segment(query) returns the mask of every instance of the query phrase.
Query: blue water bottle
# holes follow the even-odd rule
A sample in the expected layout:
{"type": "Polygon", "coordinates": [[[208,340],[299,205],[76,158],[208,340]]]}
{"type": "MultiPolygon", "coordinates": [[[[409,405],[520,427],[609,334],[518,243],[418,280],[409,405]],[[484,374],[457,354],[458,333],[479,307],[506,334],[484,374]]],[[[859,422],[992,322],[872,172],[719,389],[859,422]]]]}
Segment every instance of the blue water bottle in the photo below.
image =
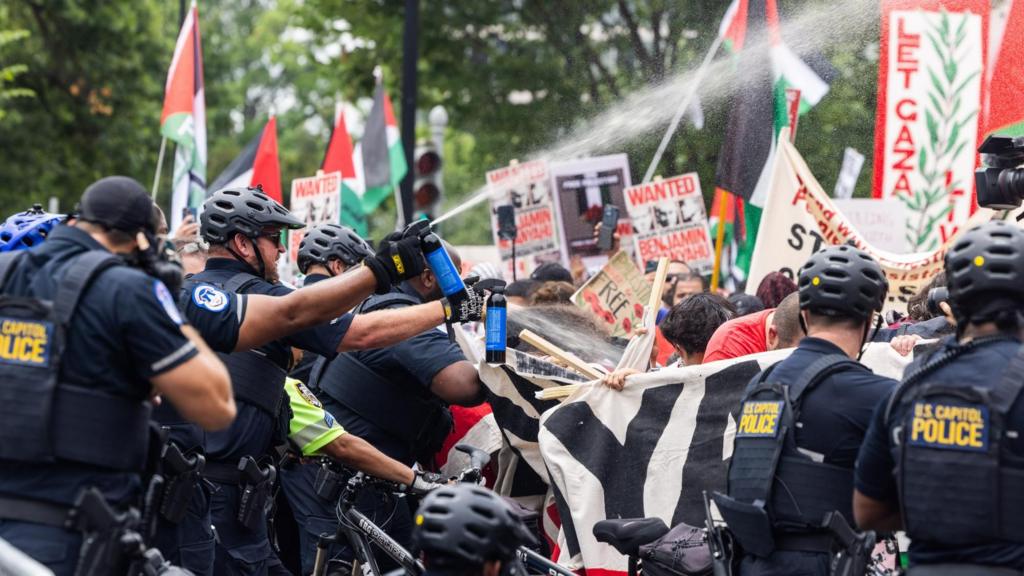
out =
{"type": "Polygon", "coordinates": [[[485,341],[485,361],[489,364],[504,364],[506,357],[506,334],[507,306],[504,294],[505,288],[502,284],[493,288],[486,304],[485,341]]]}
{"type": "Polygon", "coordinates": [[[439,237],[432,232],[422,237],[421,242],[421,248],[429,266],[433,272],[444,295],[449,298],[460,292],[465,292],[466,288],[458,269],[445,249],[439,237]]]}

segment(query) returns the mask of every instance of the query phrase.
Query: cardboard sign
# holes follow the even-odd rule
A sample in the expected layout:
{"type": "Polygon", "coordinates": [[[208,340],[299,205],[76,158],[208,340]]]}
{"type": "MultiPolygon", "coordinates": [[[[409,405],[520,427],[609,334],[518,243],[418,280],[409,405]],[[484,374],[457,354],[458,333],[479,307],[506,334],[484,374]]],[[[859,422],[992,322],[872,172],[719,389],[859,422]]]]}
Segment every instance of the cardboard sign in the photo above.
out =
{"type": "Polygon", "coordinates": [[[899,254],[906,253],[909,249],[905,233],[908,221],[906,205],[894,198],[880,200],[865,198],[854,198],[856,199],[833,200],[839,211],[865,239],[869,243],[875,248],[899,254]]]}
{"type": "Polygon", "coordinates": [[[513,164],[501,169],[490,171],[486,174],[491,200],[491,224],[494,241],[498,247],[506,280],[512,281],[512,244],[510,240],[500,238],[496,210],[500,206],[511,204],[515,209],[517,232],[515,243],[516,278],[526,278],[541,263],[562,260],[555,212],[551,197],[547,161],[540,160],[518,164],[513,164]]]}
{"type": "Polygon", "coordinates": [[[916,251],[935,250],[952,237],[974,212],[973,173],[976,163],[980,112],[985,99],[984,76],[990,3],[986,0],[927,0],[911,3],[904,0],[882,0],[882,11],[879,91],[876,124],[874,197],[879,198],[896,197],[910,209],[910,224],[906,232],[910,249],[916,251]]]}
{"type": "Polygon", "coordinates": [[[619,207],[620,217],[617,229],[621,239],[621,247],[632,255],[633,250],[632,229],[623,194],[624,189],[632,185],[627,155],[617,154],[558,163],[550,165],[550,173],[563,252],[563,264],[572,269],[571,260],[585,257],[598,256],[599,252],[593,233],[595,225],[601,220],[604,204],[613,203],[619,207]]]}
{"type": "Polygon", "coordinates": [[[340,223],[340,198],[342,177],[340,171],[327,174],[320,173],[312,177],[292,180],[290,206],[291,213],[305,223],[306,228],[288,231],[288,257],[293,269],[293,273],[297,273],[297,260],[299,245],[302,239],[309,229],[322,223],[340,223]]]}
{"type": "MultiPolygon", "coordinates": [[[[842,213],[823,190],[796,149],[780,135],[777,154],[772,174],[772,183],[761,221],[772,224],[759,227],[747,285],[754,290],[768,272],[779,270],[795,281],[800,268],[810,255],[828,246],[849,243],[869,253],[881,266],[890,284],[885,308],[905,311],[907,300],[942,269],[945,252],[952,239],[934,251],[908,254],[897,254],[874,247],[842,213]]],[[[989,211],[979,211],[964,226],[964,230],[991,217],[989,211]]]]}
{"type": "Polygon", "coordinates": [[[643,307],[650,297],[651,287],[627,253],[620,251],[610,258],[606,265],[573,295],[573,302],[578,306],[588,311],[601,323],[608,325],[612,330],[612,336],[629,337],[634,328],[642,325],[643,307]]]}
{"type": "Polygon", "coordinates": [[[635,229],[634,240],[638,261],[642,263],[662,257],[683,261],[703,275],[711,273],[714,259],[706,211],[697,173],[690,173],[671,178],[631,187],[625,190],[626,204],[635,229]]]}

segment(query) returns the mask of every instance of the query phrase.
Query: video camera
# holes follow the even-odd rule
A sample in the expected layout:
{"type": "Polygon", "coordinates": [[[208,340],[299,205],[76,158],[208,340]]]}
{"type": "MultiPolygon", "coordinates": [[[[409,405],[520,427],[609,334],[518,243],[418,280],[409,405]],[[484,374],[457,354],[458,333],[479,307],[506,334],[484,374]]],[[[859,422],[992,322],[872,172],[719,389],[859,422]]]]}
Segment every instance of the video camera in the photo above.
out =
{"type": "Polygon", "coordinates": [[[977,151],[983,155],[982,161],[984,165],[975,172],[977,197],[979,205],[987,208],[1008,210],[1021,206],[1024,195],[1024,162],[1024,137],[1016,137],[989,135],[977,151]]]}

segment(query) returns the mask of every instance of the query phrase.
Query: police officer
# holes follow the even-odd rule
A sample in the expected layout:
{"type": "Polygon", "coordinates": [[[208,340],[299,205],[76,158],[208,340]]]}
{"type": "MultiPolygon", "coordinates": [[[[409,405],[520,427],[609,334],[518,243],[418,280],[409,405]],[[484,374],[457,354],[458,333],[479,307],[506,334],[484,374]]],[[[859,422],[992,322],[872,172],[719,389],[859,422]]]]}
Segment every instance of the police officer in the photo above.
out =
{"type": "Polygon", "coordinates": [[[285,299],[304,292],[329,295],[336,319],[272,341],[254,350],[223,355],[239,405],[239,416],[228,430],[211,434],[205,438],[206,462],[204,477],[216,484],[210,499],[211,514],[218,536],[214,571],[218,574],[258,574],[279,570],[279,562],[271,549],[262,509],[269,494],[267,482],[256,480],[258,474],[240,474],[240,469],[258,464],[259,475],[267,481],[274,475],[269,468],[276,458],[269,456],[272,447],[282,443],[287,428],[284,381],[292,362],[291,346],[330,358],[340,351],[387,346],[447,320],[457,322],[478,319],[484,296],[471,290],[458,302],[428,304],[356,317],[343,313],[372,291],[387,292],[392,284],[424,269],[417,237],[386,243],[356,271],[294,292],[278,283],[276,263],[283,250],[280,240],[282,230],[302,227],[302,222],[256,188],[218,190],[205,204],[201,219],[201,235],[211,245],[205,270],[189,278],[184,306],[216,351],[246,350],[254,341],[243,342],[241,331],[250,321],[271,330],[284,319],[274,315],[254,314],[251,301],[261,295],[285,299]],[[233,293],[243,294],[245,298],[232,298],[233,293]]]}
{"type": "Polygon", "coordinates": [[[116,574],[124,568],[114,552],[120,532],[100,526],[106,505],[121,513],[140,504],[141,474],[148,457],[150,398],[157,393],[188,419],[209,430],[227,427],[236,412],[226,368],[191,327],[182,321],[168,287],[140,268],[154,270],[150,248],[156,243],[152,201],[143,187],[131,178],[116,176],[97,181],[83,193],[75,225],[52,228],[45,243],[34,249],[0,256],[0,477],[0,536],[60,575],[71,575],[82,555],[96,574],[116,574]]]}
{"type": "Polygon", "coordinates": [[[813,254],[799,271],[800,319],[807,335],[789,357],[758,375],[749,385],[742,405],[728,477],[728,495],[714,494],[717,507],[744,551],[739,570],[742,575],[828,575],[830,555],[837,547],[834,536],[822,526],[827,512],[838,511],[850,523],[854,463],[875,404],[895,387],[896,381],[878,376],[857,361],[866,342],[874,314],[882,309],[888,286],[882,269],[868,254],[849,246],[834,246],[813,254]]]}
{"type": "Polygon", "coordinates": [[[1021,390],[1024,385],[1024,354],[1020,345],[1024,334],[1024,233],[1015,225],[996,220],[966,231],[949,249],[944,260],[951,306],[958,334],[944,341],[936,352],[914,361],[896,392],[878,406],[857,463],[854,511],[860,527],[887,531],[903,528],[911,539],[909,575],[1004,575],[1024,573],[1024,414],[1021,390]]]}
{"type": "Polygon", "coordinates": [[[492,492],[481,487],[467,484],[440,487],[425,497],[416,513],[413,541],[413,551],[419,554],[426,569],[424,576],[495,576],[509,572],[502,569],[515,560],[518,546],[536,546],[536,539],[502,499],[492,492]]]}
{"type": "MultiPolygon", "coordinates": [[[[427,467],[433,467],[433,459],[453,425],[448,405],[474,406],[483,402],[483,389],[477,370],[442,331],[431,329],[392,346],[340,355],[330,362],[320,362],[314,367],[311,386],[329,411],[351,432],[365,439],[385,454],[408,465],[418,462],[427,467]]],[[[427,268],[419,275],[404,282],[389,294],[372,296],[357,308],[357,318],[383,310],[397,311],[440,300],[442,293],[435,274],[427,268]]],[[[355,507],[365,514],[382,522],[380,526],[401,544],[407,545],[411,534],[411,511],[404,499],[383,498],[372,491],[364,491],[355,507]]],[[[448,247],[456,268],[460,267],[459,255],[448,247]]],[[[327,507],[320,515],[333,518],[333,512],[327,507]]],[[[382,555],[380,561],[386,564],[391,560],[382,555]]]]}

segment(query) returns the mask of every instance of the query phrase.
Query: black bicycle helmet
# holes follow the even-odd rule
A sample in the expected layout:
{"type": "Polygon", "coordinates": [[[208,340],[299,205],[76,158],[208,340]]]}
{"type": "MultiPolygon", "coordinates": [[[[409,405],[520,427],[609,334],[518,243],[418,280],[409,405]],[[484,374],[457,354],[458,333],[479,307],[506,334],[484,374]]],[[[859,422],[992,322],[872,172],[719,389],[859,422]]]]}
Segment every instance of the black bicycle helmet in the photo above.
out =
{"type": "Polygon", "coordinates": [[[200,220],[200,232],[203,239],[212,244],[223,244],[228,242],[233,234],[241,234],[249,238],[254,238],[260,235],[264,227],[278,227],[296,229],[304,228],[304,223],[292,214],[280,204],[266,195],[260,187],[238,188],[223,189],[214,193],[204,204],[200,220]]]}
{"type": "Polygon", "coordinates": [[[511,560],[520,545],[536,545],[536,539],[502,499],[492,491],[470,484],[459,484],[435,489],[424,498],[416,514],[413,541],[414,550],[424,553],[424,559],[428,567],[479,566],[490,560],[511,560]]]}
{"type": "Polygon", "coordinates": [[[976,312],[997,306],[1005,307],[1007,299],[1011,301],[1024,301],[1024,232],[1016,226],[1003,221],[991,221],[967,230],[948,250],[945,257],[945,266],[950,305],[959,312],[976,312]]]}
{"type": "Polygon", "coordinates": [[[812,255],[800,270],[798,284],[800,309],[820,314],[864,320],[869,319],[873,313],[882,309],[888,289],[888,282],[879,264],[866,252],[847,245],[827,247],[812,255]]]}
{"type": "Polygon", "coordinates": [[[300,270],[304,275],[311,264],[319,264],[326,265],[330,258],[337,258],[349,267],[374,254],[368,243],[350,228],[332,223],[326,223],[317,226],[308,231],[299,245],[297,263],[300,270]]]}

